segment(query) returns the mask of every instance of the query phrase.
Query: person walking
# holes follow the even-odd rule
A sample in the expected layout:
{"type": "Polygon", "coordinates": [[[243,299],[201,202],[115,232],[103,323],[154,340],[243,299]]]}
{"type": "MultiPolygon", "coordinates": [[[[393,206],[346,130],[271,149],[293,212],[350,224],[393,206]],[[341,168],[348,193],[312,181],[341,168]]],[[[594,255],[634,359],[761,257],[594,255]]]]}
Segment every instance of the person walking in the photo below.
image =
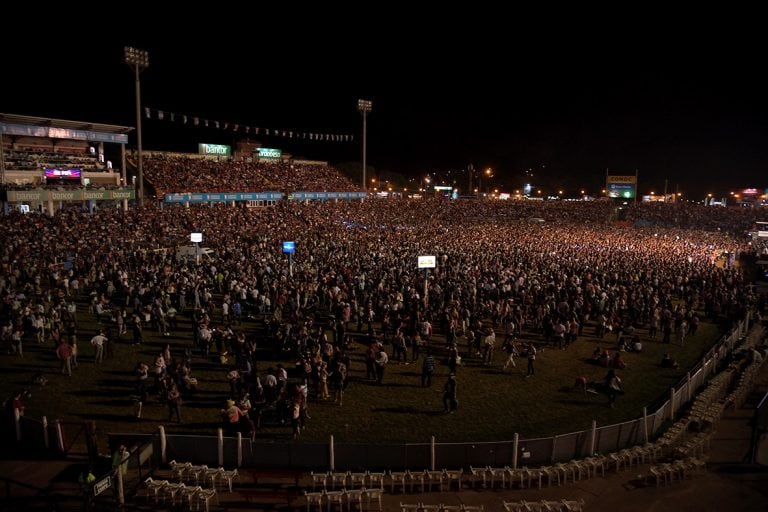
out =
{"type": "Polygon", "coordinates": [[[508,355],[507,360],[503,366],[503,370],[506,370],[510,364],[514,369],[516,366],[514,359],[518,354],[517,348],[514,341],[513,337],[506,339],[504,346],[504,349],[508,355]]]}
{"type": "Polygon", "coordinates": [[[457,396],[457,382],[455,373],[451,373],[443,388],[443,403],[444,407],[443,414],[452,414],[456,412],[458,403],[457,396]]]}

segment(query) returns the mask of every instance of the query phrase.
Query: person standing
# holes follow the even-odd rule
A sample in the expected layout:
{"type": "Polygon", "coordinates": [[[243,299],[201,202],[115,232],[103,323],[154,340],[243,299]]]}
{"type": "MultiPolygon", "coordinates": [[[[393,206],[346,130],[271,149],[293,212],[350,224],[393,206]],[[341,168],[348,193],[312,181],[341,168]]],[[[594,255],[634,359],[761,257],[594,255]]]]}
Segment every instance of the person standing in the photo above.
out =
{"type": "Polygon", "coordinates": [[[382,385],[385,367],[388,362],[388,356],[385,351],[382,349],[377,352],[375,363],[377,384],[382,385]]]}
{"type": "Polygon", "coordinates": [[[104,347],[108,340],[104,334],[104,330],[100,330],[98,334],[93,337],[90,342],[95,350],[95,363],[99,364],[103,362],[104,347]]]}
{"type": "Polygon", "coordinates": [[[72,373],[72,355],[73,353],[71,345],[64,339],[57,348],[56,352],[57,356],[61,361],[61,373],[71,377],[72,373]]]}
{"type": "Polygon", "coordinates": [[[527,350],[527,355],[528,363],[526,379],[527,377],[535,376],[535,369],[534,364],[536,359],[536,355],[537,351],[535,347],[532,342],[529,342],[527,350]]]}
{"type": "Polygon", "coordinates": [[[436,364],[434,357],[431,353],[428,353],[422,365],[422,375],[421,377],[422,387],[431,387],[432,379],[434,372],[436,364]]]}
{"type": "Polygon", "coordinates": [[[444,407],[443,414],[451,414],[456,412],[458,403],[457,396],[457,382],[455,373],[451,373],[443,388],[443,403],[444,407]]]}
{"type": "Polygon", "coordinates": [[[181,395],[176,385],[177,384],[171,384],[168,390],[167,398],[166,399],[169,412],[169,417],[168,421],[171,422],[174,415],[178,423],[182,423],[181,414],[181,410],[182,400],[181,395]]]}
{"type": "Polygon", "coordinates": [[[608,405],[610,408],[614,408],[616,399],[618,395],[624,393],[622,382],[620,378],[615,373],[615,369],[610,369],[606,375],[604,383],[606,392],[608,396],[608,405]]]}

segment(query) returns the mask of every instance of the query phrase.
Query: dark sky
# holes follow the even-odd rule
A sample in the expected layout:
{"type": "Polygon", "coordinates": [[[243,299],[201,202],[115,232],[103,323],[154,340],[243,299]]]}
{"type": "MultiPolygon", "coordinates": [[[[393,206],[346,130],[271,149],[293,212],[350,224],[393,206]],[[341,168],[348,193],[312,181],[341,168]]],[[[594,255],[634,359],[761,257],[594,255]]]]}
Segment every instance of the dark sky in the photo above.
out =
{"type": "MultiPolygon", "coordinates": [[[[264,146],[283,148],[300,156],[338,161],[359,160],[361,119],[355,108],[357,98],[370,98],[375,105],[368,119],[368,162],[377,169],[420,176],[429,171],[491,166],[499,183],[519,184],[522,171],[533,168],[535,185],[572,189],[601,187],[606,167],[617,173],[640,173],[640,192],[661,191],[665,180],[693,199],[749,186],[768,188],[768,113],[764,42],[744,36],[735,25],[727,35],[705,26],[698,30],[612,25],[610,29],[582,26],[529,27],[525,20],[472,19],[462,26],[460,12],[445,26],[421,19],[387,24],[397,17],[368,14],[365,20],[294,25],[286,14],[279,18],[245,16],[233,25],[216,22],[214,11],[199,11],[192,22],[144,18],[140,30],[113,25],[81,23],[54,30],[46,23],[36,25],[31,37],[25,28],[12,30],[5,42],[19,36],[25,43],[4,47],[0,112],[129,125],[135,125],[132,73],[121,61],[124,44],[149,50],[151,65],[142,75],[142,103],[155,109],[255,127],[356,135],[354,143],[302,141],[261,136],[264,146]]],[[[169,122],[145,119],[144,148],[196,150],[197,142],[232,143],[238,135],[230,130],[206,130],[169,122]]]]}

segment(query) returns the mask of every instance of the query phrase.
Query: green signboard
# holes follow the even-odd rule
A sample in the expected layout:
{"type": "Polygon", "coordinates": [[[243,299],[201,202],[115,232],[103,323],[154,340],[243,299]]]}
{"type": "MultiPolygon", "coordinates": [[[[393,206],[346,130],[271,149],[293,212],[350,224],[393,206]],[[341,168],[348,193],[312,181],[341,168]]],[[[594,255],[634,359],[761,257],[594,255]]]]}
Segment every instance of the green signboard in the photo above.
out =
{"type": "Polygon", "coordinates": [[[205,155],[220,156],[231,156],[231,146],[227,145],[209,144],[203,143],[199,143],[199,154],[205,155]]]}
{"type": "Polygon", "coordinates": [[[273,148],[267,148],[261,147],[263,148],[257,148],[256,151],[258,154],[259,158],[274,158],[276,159],[281,158],[282,150],[273,148]]]}
{"type": "Polygon", "coordinates": [[[7,192],[8,202],[17,203],[59,201],[110,200],[124,200],[135,199],[135,189],[124,189],[100,190],[79,189],[67,190],[62,191],[42,189],[19,191],[10,190],[7,192]]]}

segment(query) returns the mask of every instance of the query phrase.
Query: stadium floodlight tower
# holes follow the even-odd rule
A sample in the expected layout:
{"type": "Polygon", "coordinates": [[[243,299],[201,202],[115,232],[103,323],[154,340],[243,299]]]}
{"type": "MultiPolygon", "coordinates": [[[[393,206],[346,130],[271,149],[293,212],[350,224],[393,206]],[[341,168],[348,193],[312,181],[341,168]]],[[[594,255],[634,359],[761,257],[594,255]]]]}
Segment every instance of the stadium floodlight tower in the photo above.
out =
{"type": "Polygon", "coordinates": [[[149,57],[147,51],[127,46],[124,49],[124,62],[133,68],[135,73],[135,96],[136,118],[137,148],[137,165],[139,185],[138,197],[140,206],[143,206],[144,202],[143,158],[142,151],[141,107],[140,72],[149,66],[149,57]]]}
{"type": "Polygon", "coordinates": [[[362,115],[362,184],[364,191],[367,191],[366,176],[367,143],[367,114],[371,112],[372,108],[372,101],[370,100],[358,99],[358,104],[357,106],[358,110],[362,115]]]}

